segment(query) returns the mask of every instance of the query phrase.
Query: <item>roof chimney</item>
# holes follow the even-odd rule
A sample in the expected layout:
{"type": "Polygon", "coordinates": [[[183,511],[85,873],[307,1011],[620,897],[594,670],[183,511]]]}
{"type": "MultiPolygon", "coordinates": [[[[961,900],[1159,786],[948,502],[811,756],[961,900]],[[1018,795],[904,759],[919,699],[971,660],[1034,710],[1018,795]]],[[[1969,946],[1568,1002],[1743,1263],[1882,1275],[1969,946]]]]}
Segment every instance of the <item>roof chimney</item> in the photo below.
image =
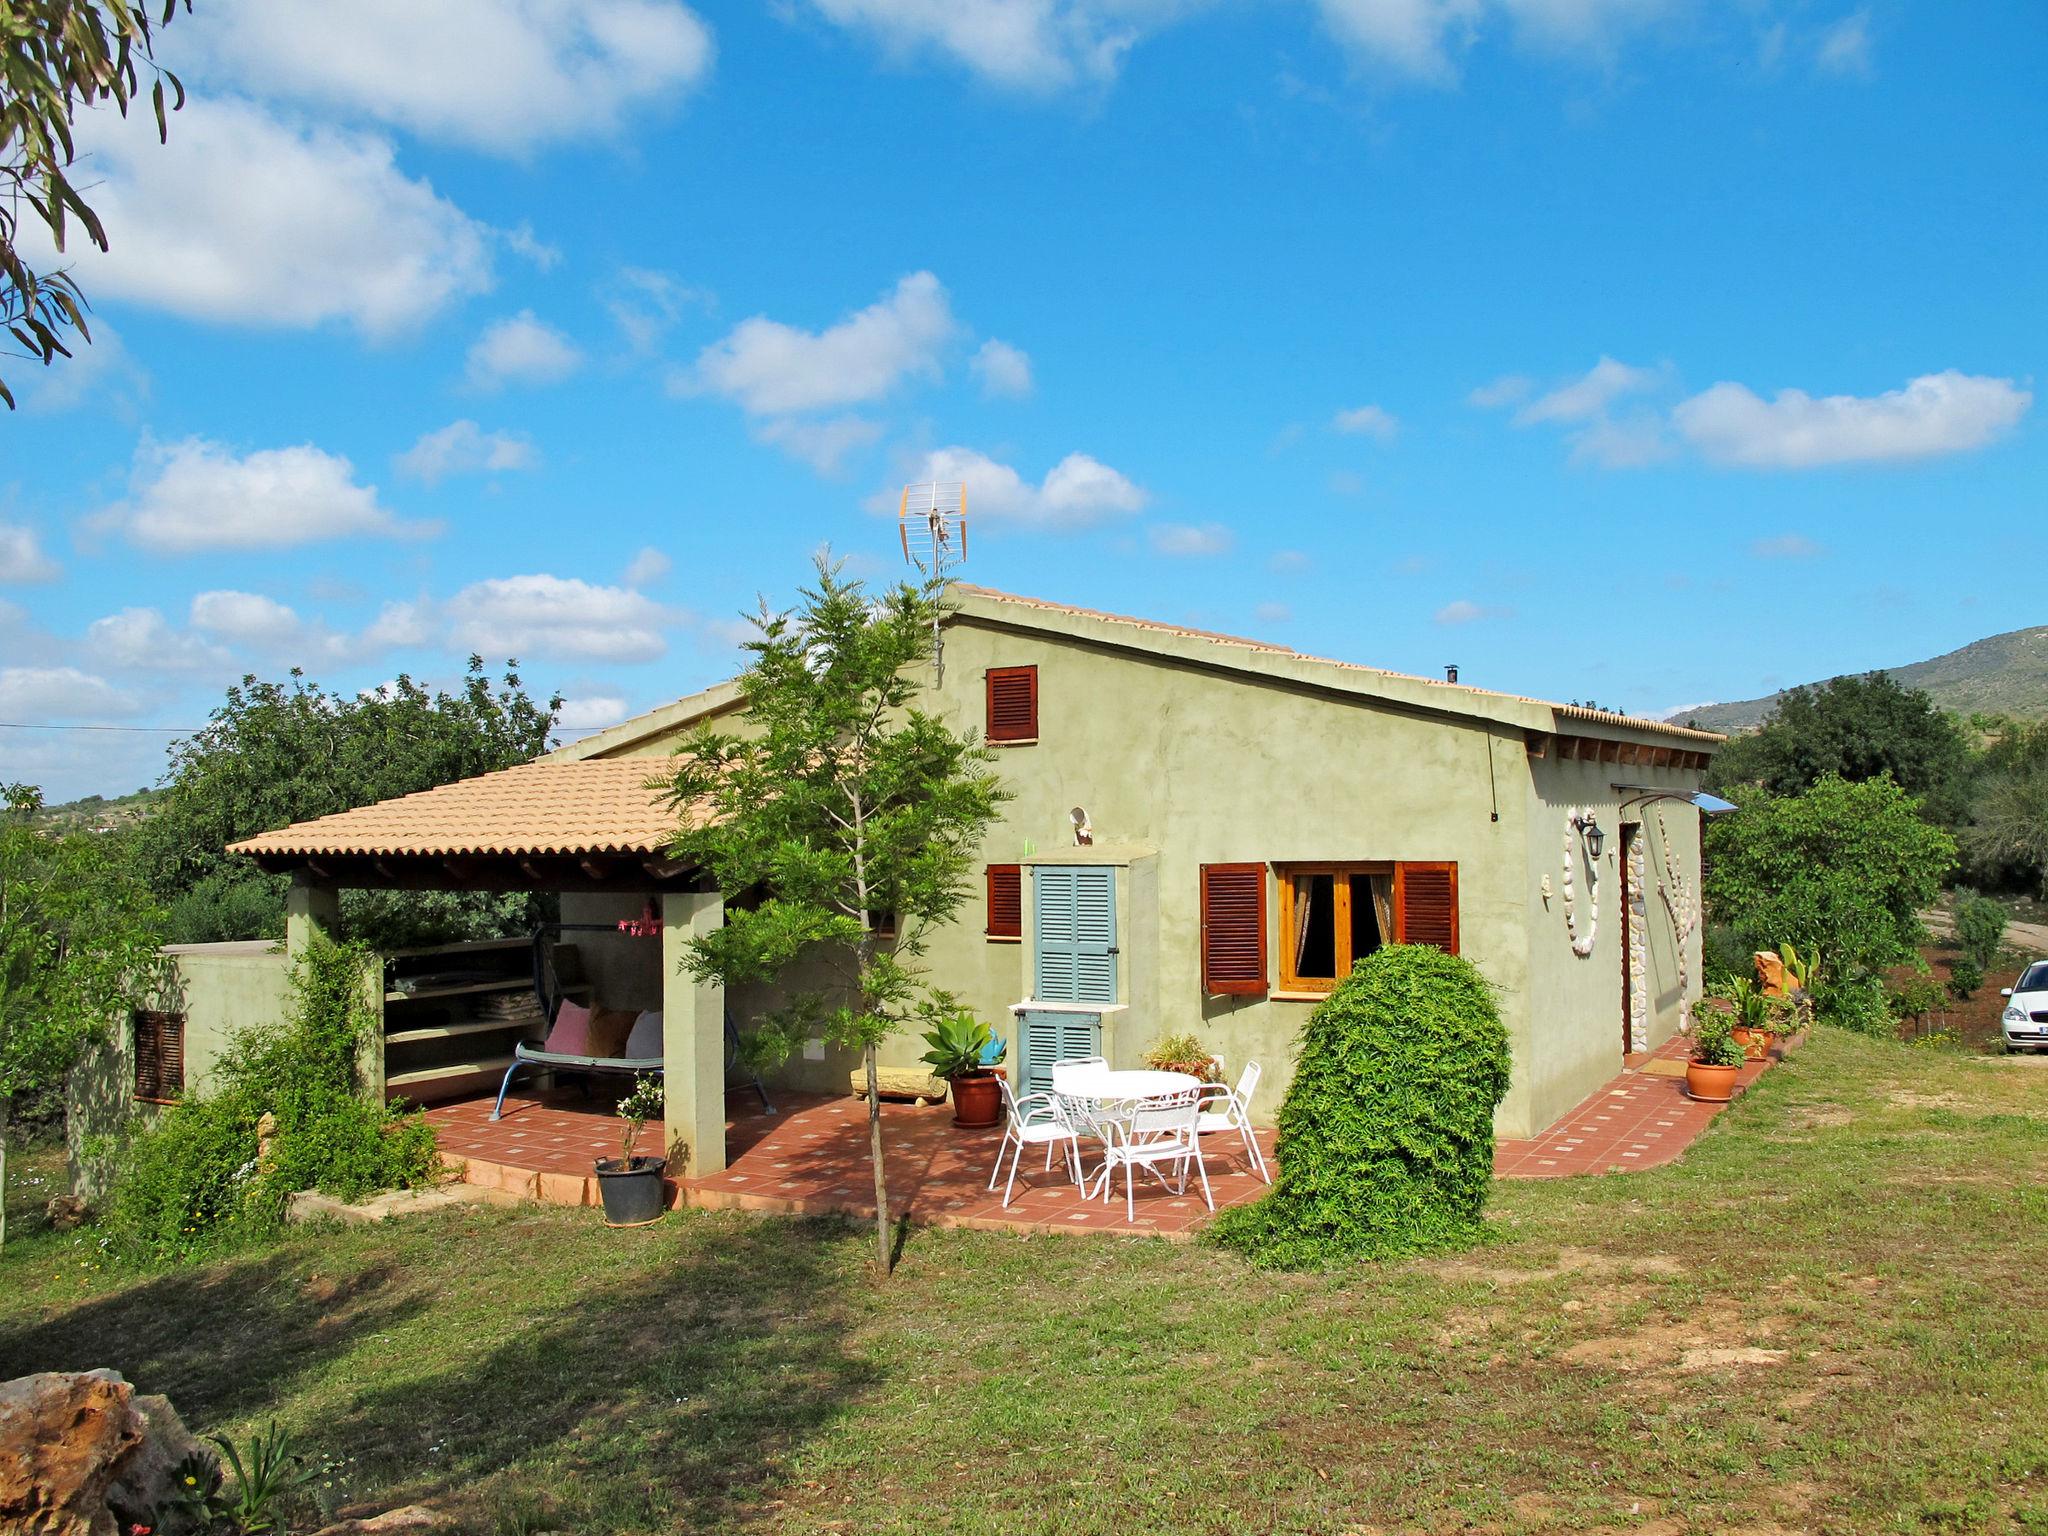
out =
{"type": "Polygon", "coordinates": [[[1453,663],[1445,665],[1445,681],[1454,684],[1458,682],[1459,670],[1457,664],[1453,663]]]}

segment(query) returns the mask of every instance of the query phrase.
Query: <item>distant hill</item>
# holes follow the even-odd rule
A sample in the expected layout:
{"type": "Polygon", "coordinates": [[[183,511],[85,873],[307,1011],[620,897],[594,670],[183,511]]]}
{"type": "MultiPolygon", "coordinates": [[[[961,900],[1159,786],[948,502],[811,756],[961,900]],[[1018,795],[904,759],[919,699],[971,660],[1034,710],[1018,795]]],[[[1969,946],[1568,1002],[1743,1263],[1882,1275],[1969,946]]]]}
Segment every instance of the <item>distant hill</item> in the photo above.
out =
{"type": "MultiPolygon", "coordinates": [[[[2048,718],[2048,625],[1992,636],[1929,660],[1882,669],[1903,685],[1925,690],[1941,708],[1961,714],[2000,713],[2025,718],[2048,718]]],[[[1761,724],[1781,694],[1761,698],[1711,704],[1681,712],[1673,718],[1714,731],[1729,732],[1745,730],[1761,724]]]]}
{"type": "Polygon", "coordinates": [[[132,794],[113,798],[91,795],[76,800],[45,806],[35,819],[36,824],[53,834],[80,831],[111,831],[140,820],[151,814],[163,792],[159,790],[145,789],[132,794]]]}

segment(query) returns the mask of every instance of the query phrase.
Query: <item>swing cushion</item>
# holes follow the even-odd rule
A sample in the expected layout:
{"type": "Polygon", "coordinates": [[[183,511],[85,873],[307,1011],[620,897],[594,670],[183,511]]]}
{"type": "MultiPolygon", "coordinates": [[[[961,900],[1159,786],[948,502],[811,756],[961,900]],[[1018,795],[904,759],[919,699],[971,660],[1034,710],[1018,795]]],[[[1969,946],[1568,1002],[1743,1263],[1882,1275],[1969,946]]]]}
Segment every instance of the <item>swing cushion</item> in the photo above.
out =
{"type": "Polygon", "coordinates": [[[633,1024],[621,1054],[627,1059],[661,1061],[665,1053],[663,1014],[658,1009],[641,1013],[633,1024]]]}
{"type": "Polygon", "coordinates": [[[565,997],[560,1003],[554,1023],[542,1048],[546,1054],[578,1057],[592,1055],[589,1045],[591,1014],[589,1009],[565,997]]]}
{"type": "Polygon", "coordinates": [[[595,1058],[621,1058],[634,1054],[627,1049],[627,1042],[636,1022],[636,1015],[632,1011],[598,1006],[591,1015],[585,1053],[595,1058]]]}

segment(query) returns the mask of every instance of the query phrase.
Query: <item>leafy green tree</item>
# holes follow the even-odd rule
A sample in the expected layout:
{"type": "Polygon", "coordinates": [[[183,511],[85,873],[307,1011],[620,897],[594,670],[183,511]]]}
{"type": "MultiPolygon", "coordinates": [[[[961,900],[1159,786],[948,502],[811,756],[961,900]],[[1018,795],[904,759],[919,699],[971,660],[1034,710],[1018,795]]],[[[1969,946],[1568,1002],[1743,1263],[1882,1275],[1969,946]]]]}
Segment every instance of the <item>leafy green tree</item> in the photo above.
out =
{"type": "MultiPolygon", "coordinates": [[[[160,913],[148,892],[130,872],[118,847],[87,833],[48,837],[31,825],[41,797],[30,787],[5,787],[6,810],[0,813],[0,1189],[4,1189],[6,1128],[15,1112],[46,1113],[82,1049],[140,1001],[157,976],[160,913]]],[[[4,1206],[0,1206],[0,1242],[5,1242],[4,1206]]]]}
{"type": "Polygon", "coordinates": [[[2048,722],[2027,723],[2001,720],[1987,723],[1990,742],[1981,758],[1972,796],[1970,823],[1961,834],[1972,880],[1991,888],[2048,893],[2048,722]]]}
{"type": "Polygon", "coordinates": [[[953,1006],[915,967],[931,929],[952,919],[968,896],[971,862],[1004,797],[986,748],[952,730],[917,705],[941,604],[938,588],[901,585],[875,598],[821,556],[815,588],[804,589],[795,612],[758,617],[751,663],[740,680],[746,713],[744,734],[700,728],[682,743],[666,788],[681,819],[672,854],[706,869],[729,900],[724,927],[693,941],[686,960],[692,976],[727,986],[776,981],[794,985],[787,1004],[759,1021],[752,1042],[765,1061],[785,1057],[801,1039],[818,1034],[862,1053],[867,1077],[879,1271],[889,1271],[888,1207],[877,1080],[877,1047],[912,1019],[934,1021],[953,1006]],[[877,931],[882,913],[894,916],[894,938],[877,931]]]}
{"type": "Polygon", "coordinates": [[[1972,961],[1980,973],[1991,969],[1997,961],[2008,919],[2006,909],[1997,902],[1978,894],[1970,893],[1959,896],[1954,915],[1956,937],[1965,957],[1972,961]]]}
{"type": "Polygon", "coordinates": [[[1777,796],[1795,795],[1832,775],[1856,784],[1886,775],[1921,802],[1924,815],[1943,826],[1958,826],[1965,817],[1971,757],[1963,730],[1922,691],[1904,687],[1884,672],[1788,690],[1759,731],[1732,739],[1712,760],[1707,786],[1720,794],[1742,785],[1758,786],[1777,796]]]}
{"type": "MultiPolygon", "coordinates": [[[[79,111],[111,102],[123,116],[141,94],[145,70],[154,77],[148,90],[161,139],[168,139],[168,111],[183,107],[184,91],[176,77],[156,67],[153,52],[156,29],[168,25],[181,5],[189,14],[190,0],[165,0],[154,22],[148,0],[0,0],[0,320],[25,356],[48,365],[59,355],[71,356],[62,334],[69,329],[89,343],[84,296],[67,271],[36,272],[16,249],[21,208],[26,206],[48,233],[56,252],[63,253],[74,221],[102,252],[110,245],[103,225],[70,178],[78,153],[72,130],[79,111]]],[[[16,401],[0,378],[0,401],[12,409],[16,401]]]]}
{"type": "MultiPolygon", "coordinates": [[[[326,691],[294,669],[287,684],[243,678],[200,733],[175,745],[165,791],[135,834],[138,857],[149,883],[169,909],[173,941],[197,942],[281,935],[285,881],[223,850],[240,838],[527,761],[546,748],[561,698],[541,704],[528,695],[512,663],[496,688],[473,655],[457,692],[430,692],[405,674],[384,690],[354,694],[326,691]]],[[[486,937],[525,925],[527,898],[417,893],[348,892],[344,896],[343,927],[354,936],[385,944],[445,937],[486,937]]]]}
{"type": "Polygon", "coordinates": [[[1855,983],[1888,966],[1913,962],[1926,935],[1918,914],[1935,900],[1956,852],[1952,837],[1920,816],[1918,803],[1886,776],[1855,784],[1830,774],[1802,793],[1780,795],[1751,786],[1730,789],[1739,811],[1706,823],[1704,895],[1710,921],[1727,925],[1748,949],[1774,949],[1785,940],[1818,950],[1834,983],[1855,983]]]}

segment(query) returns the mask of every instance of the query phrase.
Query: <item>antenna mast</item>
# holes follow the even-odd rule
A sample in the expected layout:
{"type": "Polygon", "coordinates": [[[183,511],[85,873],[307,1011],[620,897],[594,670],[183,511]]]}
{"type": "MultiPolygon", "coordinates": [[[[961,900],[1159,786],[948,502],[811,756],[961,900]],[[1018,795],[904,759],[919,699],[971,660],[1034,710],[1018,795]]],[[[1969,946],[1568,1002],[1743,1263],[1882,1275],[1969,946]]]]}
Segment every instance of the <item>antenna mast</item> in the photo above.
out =
{"type": "MultiPolygon", "coordinates": [[[[963,482],[924,482],[905,485],[899,507],[899,535],[904,559],[931,583],[943,585],[951,571],[965,560],[967,552],[966,490],[963,482]]],[[[933,618],[933,652],[936,682],[943,683],[943,658],[939,619],[933,618]]]]}

